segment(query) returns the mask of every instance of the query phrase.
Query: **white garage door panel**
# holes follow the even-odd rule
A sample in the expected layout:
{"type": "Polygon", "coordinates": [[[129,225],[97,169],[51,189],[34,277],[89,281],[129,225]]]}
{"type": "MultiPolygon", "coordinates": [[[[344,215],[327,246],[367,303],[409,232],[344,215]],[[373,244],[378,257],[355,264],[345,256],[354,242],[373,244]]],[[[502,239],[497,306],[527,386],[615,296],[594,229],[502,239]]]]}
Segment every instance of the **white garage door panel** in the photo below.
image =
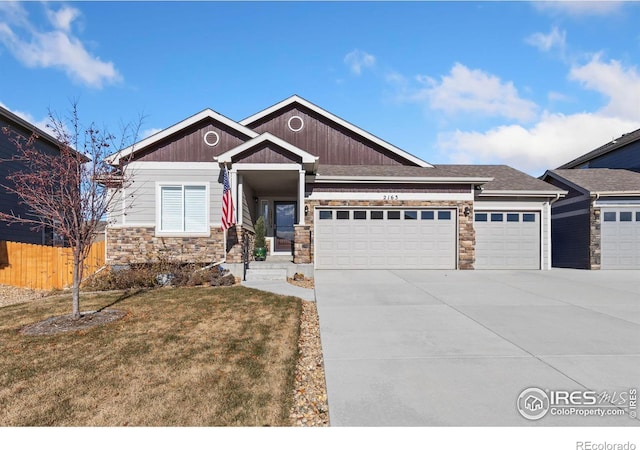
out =
{"type": "Polygon", "coordinates": [[[474,226],[476,233],[476,256],[475,269],[540,269],[540,212],[492,211],[481,211],[475,213],[474,226]]]}
{"type": "Polygon", "coordinates": [[[601,215],[601,269],[640,269],[640,208],[603,208],[601,215]]]}
{"type": "MultiPolygon", "coordinates": [[[[341,210],[343,217],[345,209],[317,211],[315,219],[316,253],[316,269],[365,269],[369,268],[400,269],[454,269],[456,265],[456,229],[455,210],[448,210],[440,218],[437,210],[432,210],[422,218],[421,210],[410,209],[404,210],[376,210],[376,217],[371,216],[372,209],[366,211],[366,219],[355,219],[355,210],[350,210],[349,220],[337,220],[337,212],[341,210]],[[389,211],[393,211],[391,220],[388,215],[389,211]],[[395,218],[400,211],[400,219],[395,218]]],[[[360,215],[365,210],[358,210],[360,215]]]]}

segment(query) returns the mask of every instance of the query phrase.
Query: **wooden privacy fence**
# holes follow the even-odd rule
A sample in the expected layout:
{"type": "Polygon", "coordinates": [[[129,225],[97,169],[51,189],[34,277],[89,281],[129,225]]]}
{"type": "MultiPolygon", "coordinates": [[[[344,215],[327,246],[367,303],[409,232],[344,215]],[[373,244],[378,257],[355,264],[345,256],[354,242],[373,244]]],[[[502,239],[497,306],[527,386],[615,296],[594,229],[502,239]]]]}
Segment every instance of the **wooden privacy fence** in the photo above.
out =
{"type": "MultiPolygon", "coordinates": [[[[0,241],[0,284],[46,290],[61,289],[71,286],[73,278],[73,262],[72,249],[68,248],[29,244],[6,241],[0,241]]],[[[92,245],[89,255],[85,263],[83,276],[86,277],[96,272],[105,262],[105,242],[97,242],[92,245]]]]}

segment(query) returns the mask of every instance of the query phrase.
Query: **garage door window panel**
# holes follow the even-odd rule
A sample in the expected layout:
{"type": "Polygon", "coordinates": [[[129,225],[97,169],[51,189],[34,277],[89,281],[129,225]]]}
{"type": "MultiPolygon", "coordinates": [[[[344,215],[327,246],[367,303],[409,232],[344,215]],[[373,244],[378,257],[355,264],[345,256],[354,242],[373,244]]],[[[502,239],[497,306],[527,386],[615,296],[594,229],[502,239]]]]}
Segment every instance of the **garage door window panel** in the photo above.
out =
{"type": "Polygon", "coordinates": [[[387,215],[388,220],[400,220],[401,215],[400,211],[388,211],[387,215]]]}
{"type": "Polygon", "coordinates": [[[424,220],[434,220],[434,211],[421,211],[421,219],[424,220]]]}
{"type": "Polygon", "coordinates": [[[438,220],[451,220],[451,211],[438,211],[438,220]]]}
{"type": "Polygon", "coordinates": [[[620,212],[620,221],[623,222],[632,222],[632,213],[630,212],[622,211],[624,212],[620,212]]]}
{"type": "Polygon", "coordinates": [[[503,214],[501,213],[492,213],[491,216],[491,222],[502,222],[503,220],[503,214]]]}
{"type": "Polygon", "coordinates": [[[617,218],[617,213],[615,212],[605,212],[604,215],[604,221],[607,222],[615,222],[617,218]]]}
{"type": "Polygon", "coordinates": [[[355,211],[353,212],[353,216],[354,220],[366,220],[367,216],[367,211],[358,210],[360,211],[355,211]]]}

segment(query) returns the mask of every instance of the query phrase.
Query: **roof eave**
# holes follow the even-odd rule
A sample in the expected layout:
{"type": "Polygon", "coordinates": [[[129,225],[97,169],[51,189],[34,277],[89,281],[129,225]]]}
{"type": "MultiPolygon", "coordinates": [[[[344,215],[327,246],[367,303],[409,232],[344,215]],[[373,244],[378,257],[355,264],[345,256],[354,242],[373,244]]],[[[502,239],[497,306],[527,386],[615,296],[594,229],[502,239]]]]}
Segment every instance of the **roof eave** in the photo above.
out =
{"type": "Polygon", "coordinates": [[[562,197],[567,195],[568,191],[561,190],[557,191],[524,190],[488,190],[484,189],[477,195],[481,197],[486,196],[522,197],[557,197],[558,195],[562,197]]]}
{"type": "Polygon", "coordinates": [[[400,176],[343,176],[321,175],[316,175],[314,181],[321,183],[365,183],[369,182],[392,183],[420,183],[425,184],[448,183],[467,184],[480,185],[494,180],[493,178],[465,177],[422,177],[400,176]]]}

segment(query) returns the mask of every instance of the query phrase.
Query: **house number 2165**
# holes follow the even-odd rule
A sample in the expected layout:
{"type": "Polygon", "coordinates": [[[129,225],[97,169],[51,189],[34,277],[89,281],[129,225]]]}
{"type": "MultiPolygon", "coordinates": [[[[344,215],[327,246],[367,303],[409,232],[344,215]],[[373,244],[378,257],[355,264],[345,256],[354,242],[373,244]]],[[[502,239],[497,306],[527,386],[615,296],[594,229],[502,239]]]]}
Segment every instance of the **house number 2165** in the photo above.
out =
{"type": "Polygon", "coordinates": [[[387,195],[383,195],[383,200],[398,200],[399,198],[400,197],[396,194],[385,194],[387,195]]]}

